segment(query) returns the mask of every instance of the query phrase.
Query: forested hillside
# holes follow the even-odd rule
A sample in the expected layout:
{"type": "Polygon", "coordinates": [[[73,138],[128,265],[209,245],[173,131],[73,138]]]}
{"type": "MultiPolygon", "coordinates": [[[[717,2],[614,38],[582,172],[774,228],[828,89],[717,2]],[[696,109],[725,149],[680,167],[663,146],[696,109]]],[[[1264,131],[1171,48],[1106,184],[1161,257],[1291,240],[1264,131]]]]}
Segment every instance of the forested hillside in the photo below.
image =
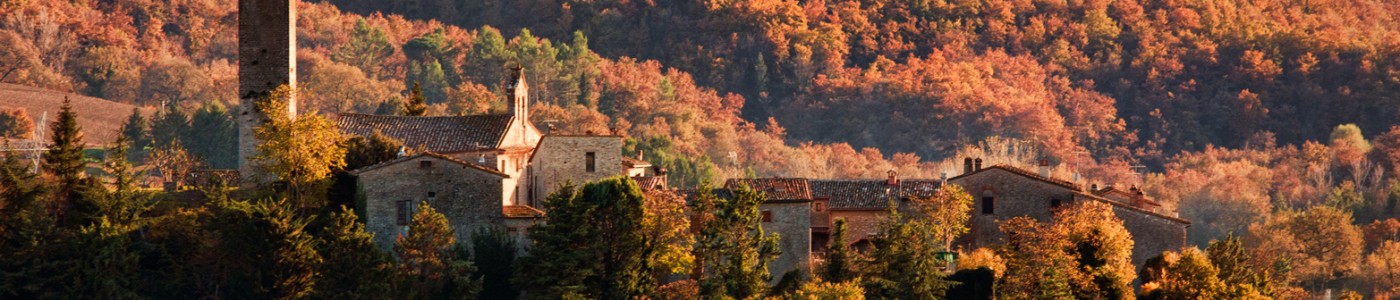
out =
{"type": "MultiPolygon", "coordinates": [[[[615,132],[627,136],[626,152],[671,169],[670,184],[686,189],[706,180],[752,176],[831,178],[883,178],[890,169],[907,179],[959,174],[962,156],[1025,167],[1048,159],[1057,177],[1098,184],[1141,187],[1150,197],[1192,223],[1188,239],[1210,253],[1187,249],[1163,257],[1164,274],[1221,266],[1220,280],[1252,285],[1262,295],[1289,298],[1329,288],[1400,294],[1395,268],[1369,268],[1400,261],[1400,84],[1400,1],[961,0],[957,1],[608,0],[420,1],[329,0],[299,3],[298,30],[299,111],[326,114],[342,112],[398,114],[420,85],[429,116],[505,112],[502,87],[508,66],[525,67],[535,123],[556,133],[615,132]]],[[[53,1],[0,0],[0,82],[82,94],[162,111],[148,119],[132,118],[123,126],[137,170],[176,174],[168,160],[225,169],[234,166],[234,128],[226,108],[237,102],[236,13],[235,0],[167,0],[53,1]]],[[[26,138],[22,123],[37,113],[8,109],[0,112],[0,135],[26,138]]],[[[56,178],[31,179],[18,167],[0,179],[49,185],[56,178]]],[[[286,209],[272,205],[216,207],[219,212],[286,209]]],[[[235,222],[242,217],[189,213],[181,218],[235,222]]],[[[1161,290],[1198,286],[1171,277],[1161,290]]],[[[116,136],[107,128],[84,127],[87,136],[116,136]]],[[[9,193],[25,192],[17,184],[0,188],[9,193]]],[[[180,236],[175,227],[154,237],[180,236]]],[[[93,118],[81,107],[77,118],[93,118]]]]}
{"type": "Polygon", "coordinates": [[[989,135],[1008,135],[1034,140],[1056,149],[1078,144],[1102,156],[1121,146],[1141,151],[1141,157],[1154,161],[1181,150],[1201,150],[1209,144],[1234,147],[1257,132],[1271,131],[1283,144],[1322,139],[1335,124],[1356,123],[1367,132],[1385,131],[1400,115],[1400,60],[1394,59],[1400,49],[1400,4],[1388,1],[1172,1],[1166,0],[980,1],[801,1],[765,0],[743,1],[400,1],[330,0],[348,11],[398,13],[410,18],[433,19],[470,28],[491,25],[512,33],[528,27],[535,35],[560,39],[582,31],[602,56],[652,59],[693,74],[699,84],[746,96],[745,119],[757,122],[775,116],[796,140],[841,141],[934,157],[951,153],[958,141],[977,140],[989,135]]]}

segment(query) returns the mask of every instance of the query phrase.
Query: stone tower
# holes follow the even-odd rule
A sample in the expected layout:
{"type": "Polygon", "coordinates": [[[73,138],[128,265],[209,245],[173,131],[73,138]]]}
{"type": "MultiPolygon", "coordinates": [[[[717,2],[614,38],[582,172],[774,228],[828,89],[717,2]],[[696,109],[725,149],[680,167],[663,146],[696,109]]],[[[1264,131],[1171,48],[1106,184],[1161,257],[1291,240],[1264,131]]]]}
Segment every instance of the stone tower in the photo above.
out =
{"type": "MultiPolygon", "coordinates": [[[[251,130],[264,123],[266,118],[263,114],[254,109],[254,103],[277,87],[283,85],[296,87],[296,45],[295,40],[296,0],[238,0],[239,92],[240,104],[235,113],[239,128],[239,170],[245,182],[251,183],[254,173],[249,163],[249,158],[257,154],[256,148],[257,142],[251,130]]],[[[291,116],[296,116],[296,103],[294,95],[286,108],[291,116]]]]}

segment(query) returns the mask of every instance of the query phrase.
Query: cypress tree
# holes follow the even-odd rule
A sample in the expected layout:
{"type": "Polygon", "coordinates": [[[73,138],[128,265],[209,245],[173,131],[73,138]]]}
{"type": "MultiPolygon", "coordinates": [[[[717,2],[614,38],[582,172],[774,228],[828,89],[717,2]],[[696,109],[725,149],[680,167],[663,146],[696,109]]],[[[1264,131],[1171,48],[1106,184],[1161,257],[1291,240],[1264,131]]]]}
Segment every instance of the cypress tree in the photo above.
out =
{"type": "Polygon", "coordinates": [[[835,221],[833,227],[833,232],[829,242],[827,258],[827,264],[824,271],[822,279],[827,282],[840,283],[853,279],[851,267],[852,259],[849,247],[845,244],[846,226],[846,221],[843,217],[835,221]]]}
{"type": "Polygon", "coordinates": [[[777,245],[779,236],[765,234],[761,226],[760,204],[766,201],[766,196],[746,186],[731,190],[732,197],[728,199],[719,199],[704,192],[697,201],[697,209],[713,207],[707,212],[699,212],[705,220],[700,227],[697,246],[703,261],[704,274],[700,278],[700,295],[706,298],[728,298],[745,299],[761,296],[766,292],[770,276],[766,265],[781,254],[777,245]]]}

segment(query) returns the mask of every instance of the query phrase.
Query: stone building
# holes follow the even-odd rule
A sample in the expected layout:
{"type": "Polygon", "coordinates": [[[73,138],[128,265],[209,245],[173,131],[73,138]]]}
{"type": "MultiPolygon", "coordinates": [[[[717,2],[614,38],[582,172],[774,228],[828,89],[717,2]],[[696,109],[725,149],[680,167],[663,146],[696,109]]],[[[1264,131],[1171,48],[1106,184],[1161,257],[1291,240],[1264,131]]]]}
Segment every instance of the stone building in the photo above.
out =
{"type": "MultiPolygon", "coordinates": [[[[1186,245],[1186,236],[1190,222],[1157,211],[1153,203],[1143,197],[1135,202],[1125,202],[1098,195],[1073,182],[1055,178],[1023,169],[1001,165],[981,169],[980,160],[974,164],[971,159],[966,159],[964,174],[949,179],[948,183],[961,185],[974,199],[970,230],[958,243],[972,248],[1001,243],[1005,238],[998,228],[999,223],[1015,217],[1028,216],[1045,223],[1052,220],[1053,210],[1080,201],[1094,201],[1111,204],[1114,213],[1134,239],[1132,259],[1135,266],[1140,266],[1149,258],[1165,251],[1178,249],[1186,245]]],[[[1113,193],[1105,190],[1104,195],[1113,193]]]]}
{"type": "Polygon", "coordinates": [[[765,234],[776,233],[779,237],[778,248],[782,253],[767,266],[771,277],[770,284],[778,281],[785,272],[799,269],[810,274],[811,268],[811,208],[812,198],[811,191],[806,180],[798,178],[761,178],[759,179],[730,179],[726,181],[725,188],[730,190],[745,186],[762,193],[766,196],[766,201],[760,204],[761,226],[765,234]]]}
{"type": "Polygon", "coordinates": [[[334,117],[342,133],[359,136],[369,136],[377,132],[401,141],[406,147],[439,154],[506,174],[515,179],[505,190],[502,198],[506,205],[528,205],[528,188],[518,179],[525,178],[529,158],[542,136],[538,129],[528,121],[528,103],[528,93],[525,77],[522,69],[516,67],[506,91],[512,102],[511,109],[505,114],[454,116],[389,116],[346,113],[334,117]]]}
{"type": "Polygon", "coordinates": [[[911,199],[931,197],[943,185],[941,180],[915,179],[900,179],[895,172],[891,171],[886,179],[813,179],[809,180],[814,199],[813,211],[813,249],[823,253],[828,246],[831,229],[836,219],[846,219],[847,226],[846,244],[865,248],[872,238],[880,232],[879,224],[888,217],[891,203],[905,209],[911,199]]]}
{"type": "MultiPolygon", "coordinates": [[[[373,233],[377,244],[386,249],[392,246],[397,236],[407,231],[409,222],[419,203],[425,202],[446,216],[457,235],[458,241],[468,241],[471,233],[481,228],[492,227],[507,227],[509,218],[534,217],[539,215],[538,210],[526,206],[508,204],[501,199],[514,184],[515,179],[502,172],[440,154],[426,152],[400,158],[352,171],[358,177],[362,203],[356,203],[365,217],[366,230],[373,233]]],[[[515,222],[510,224],[513,232],[522,232],[527,223],[515,222]]]]}
{"type": "Polygon", "coordinates": [[[538,147],[529,160],[531,170],[529,177],[531,187],[530,192],[531,199],[536,199],[531,203],[539,207],[543,199],[567,183],[571,183],[577,186],[588,182],[627,173],[621,151],[624,142],[621,136],[613,135],[587,135],[549,135],[540,140],[538,147]]]}

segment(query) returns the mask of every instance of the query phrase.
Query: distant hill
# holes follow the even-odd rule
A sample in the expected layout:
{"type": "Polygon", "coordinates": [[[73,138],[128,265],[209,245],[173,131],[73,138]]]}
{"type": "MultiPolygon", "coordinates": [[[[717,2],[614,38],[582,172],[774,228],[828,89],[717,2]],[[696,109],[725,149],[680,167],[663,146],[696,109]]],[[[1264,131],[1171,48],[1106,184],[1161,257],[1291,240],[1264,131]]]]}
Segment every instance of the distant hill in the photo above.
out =
{"type": "MultiPolygon", "coordinates": [[[[65,96],[70,98],[84,134],[84,141],[90,147],[98,147],[106,145],[116,140],[121,125],[131,113],[133,106],[103,99],[21,85],[0,83],[0,109],[25,108],[36,122],[46,113],[49,123],[56,118],[65,96]]],[[[149,116],[155,112],[154,108],[142,108],[142,114],[149,116]]],[[[48,124],[36,124],[36,127],[47,132],[48,124]]]]}

